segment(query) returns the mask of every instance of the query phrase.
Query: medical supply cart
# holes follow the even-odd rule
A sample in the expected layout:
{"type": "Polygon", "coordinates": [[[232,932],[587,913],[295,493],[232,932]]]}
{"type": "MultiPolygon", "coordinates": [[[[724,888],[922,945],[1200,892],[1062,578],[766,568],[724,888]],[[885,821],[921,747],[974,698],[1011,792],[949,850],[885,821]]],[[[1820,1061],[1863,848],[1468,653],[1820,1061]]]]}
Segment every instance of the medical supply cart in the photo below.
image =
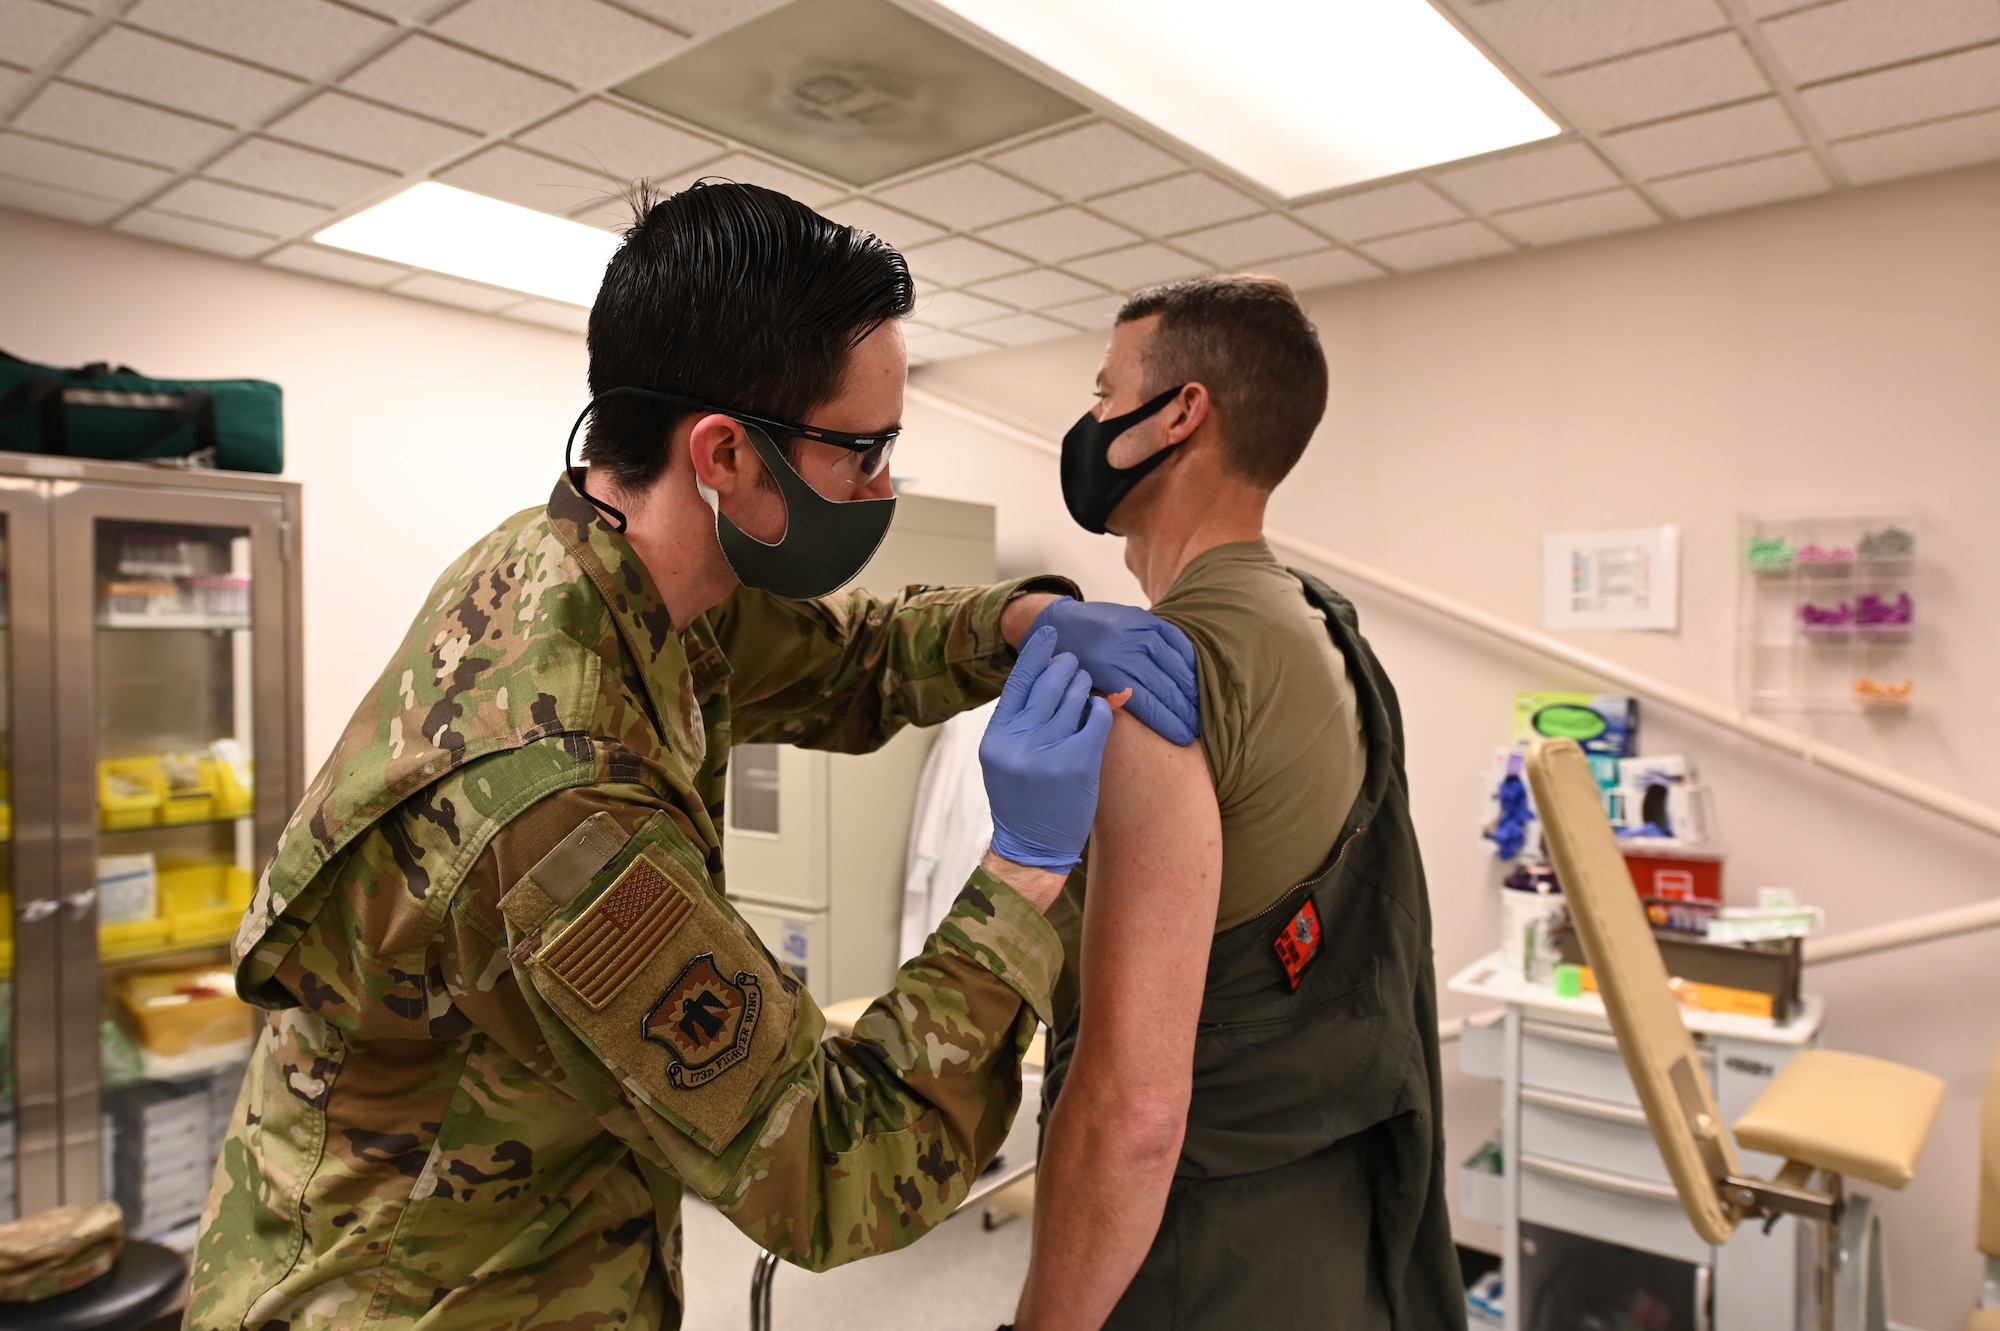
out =
{"type": "Polygon", "coordinates": [[[273,478],[199,469],[0,453],[0,850],[0,1218],[105,1197],[122,1203],[130,1233],[188,1247],[257,1026],[229,985],[228,944],[303,784],[298,485],[273,478]]]}

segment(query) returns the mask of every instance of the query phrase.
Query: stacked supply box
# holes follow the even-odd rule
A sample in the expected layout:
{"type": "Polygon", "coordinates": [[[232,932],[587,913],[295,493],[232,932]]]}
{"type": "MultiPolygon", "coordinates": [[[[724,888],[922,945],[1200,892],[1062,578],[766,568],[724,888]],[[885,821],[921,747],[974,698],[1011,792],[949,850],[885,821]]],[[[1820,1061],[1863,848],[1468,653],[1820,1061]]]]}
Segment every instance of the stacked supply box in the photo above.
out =
{"type": "Polygon", "coordinates": [[[113,1197],[125,1211],[128,1230],[138,1238],[156,1238],[198,1219],[212,1174],[212,1079],[204,1078],[187,1083],[146,1082],[107,1094],[106,1101],[114,1131],[111,1154],[113,1197]]]}

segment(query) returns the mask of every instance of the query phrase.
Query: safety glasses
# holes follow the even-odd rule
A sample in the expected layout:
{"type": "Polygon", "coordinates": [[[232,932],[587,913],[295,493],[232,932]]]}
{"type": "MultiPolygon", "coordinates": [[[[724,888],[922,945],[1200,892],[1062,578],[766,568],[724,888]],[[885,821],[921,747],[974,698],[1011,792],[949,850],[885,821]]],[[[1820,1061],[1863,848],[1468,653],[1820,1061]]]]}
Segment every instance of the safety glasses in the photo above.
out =
{"type": "Polygon", "coordinates": [[[790,435],[847,449],[849,456],[835,463],[832,470],[837,477],[849,481],[858,488],[870,484],[887,470],[901,427],[874,434],[856,434],[765,418],[685,398],[703,411],[712,411],[742,422],[759,426],[774,433],[790,435]]]}

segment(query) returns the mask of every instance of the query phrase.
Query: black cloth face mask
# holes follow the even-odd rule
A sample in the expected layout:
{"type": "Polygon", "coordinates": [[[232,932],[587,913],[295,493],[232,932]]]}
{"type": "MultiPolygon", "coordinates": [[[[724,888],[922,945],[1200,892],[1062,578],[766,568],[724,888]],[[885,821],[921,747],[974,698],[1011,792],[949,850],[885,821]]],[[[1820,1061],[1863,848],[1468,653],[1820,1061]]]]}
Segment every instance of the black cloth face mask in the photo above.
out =
{"type": "Polygon", "coordinates": [[[1180,445],[1171,444],[1132,466],[1124,469],[1112,467],[1107,456],[1112,443],[1128,429],[1163,410],[1186,386],[1182,384],[1164,392],[1130,412],[1101,421],[1087,413],[1064,435],[1060,464],[1061,484],[1066,504],[1073,519],[1088,532],[1105,535],[1110,518],[1121,501],[1180,445]]]}

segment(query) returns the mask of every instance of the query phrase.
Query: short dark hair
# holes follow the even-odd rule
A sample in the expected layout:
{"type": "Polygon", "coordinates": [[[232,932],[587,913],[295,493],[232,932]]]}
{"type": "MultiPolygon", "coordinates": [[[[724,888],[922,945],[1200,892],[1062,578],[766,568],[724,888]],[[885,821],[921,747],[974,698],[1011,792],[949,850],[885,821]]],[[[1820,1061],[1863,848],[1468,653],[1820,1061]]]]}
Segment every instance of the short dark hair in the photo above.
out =
{"type": "Polygon", "coordinates": [[[1120,324],[1159,314],[1160,320],[1141,352],[1149,384],[1140,396],[1149,397],[1183,383],[1200,382],[1208,389],[1222,422],[1229,466],[1244,479],[1269,490],[1283,480],[1301,456],[1325,411],[1329,375],[1315,329],[1288,285],[1275,277],[1237,274],[1191,279],[1144,289],[1127,300],[1117,316],[1120,324]]]}
{"type": "MultiPolygon", "coordinates": [[[[588,323],[589,387],[594,397],[619,386],[686,395],[728,409],[797,423],[838,392],[851,349],[883,323],[911,312],[914,285],[903,256],[872,234],[830,220],[783,194],[754,185],[707,179],[662,199],[642,183],[632,195],[635,219],[608,266],[588,323]]],[[[605,400],[593,411],[583,454],[623,489],[647,485],[666,468],[668,437],[691,409],[625,396],[605,400]]]]}

